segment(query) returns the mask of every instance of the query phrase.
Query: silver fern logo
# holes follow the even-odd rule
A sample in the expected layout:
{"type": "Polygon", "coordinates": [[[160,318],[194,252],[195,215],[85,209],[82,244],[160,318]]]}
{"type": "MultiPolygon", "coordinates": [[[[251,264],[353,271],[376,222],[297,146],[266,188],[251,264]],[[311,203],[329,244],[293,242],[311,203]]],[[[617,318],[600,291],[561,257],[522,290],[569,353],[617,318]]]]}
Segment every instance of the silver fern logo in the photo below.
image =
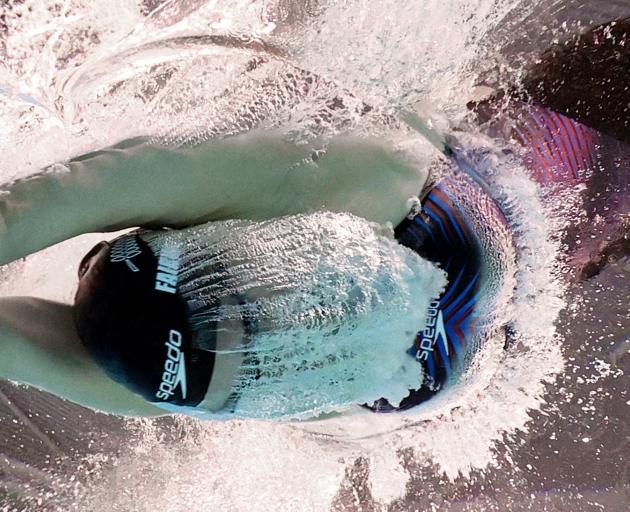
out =
{"type": "Polygon", "coordinates": [[[114,263],[123,262],[127,265],[132,272],[138,272],[139,269],[131,260],[142,252],[135,238],[136,237],[124,237],[115,241],[110,254],[110,261],[114,263]]]}

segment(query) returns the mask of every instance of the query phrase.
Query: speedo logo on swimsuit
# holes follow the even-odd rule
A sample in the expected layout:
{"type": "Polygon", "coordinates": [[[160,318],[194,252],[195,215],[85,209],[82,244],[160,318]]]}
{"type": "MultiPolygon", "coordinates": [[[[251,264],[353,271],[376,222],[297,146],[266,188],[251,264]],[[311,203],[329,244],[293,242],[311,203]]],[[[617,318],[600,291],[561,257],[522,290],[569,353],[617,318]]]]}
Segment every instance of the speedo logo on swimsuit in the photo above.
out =
{"type": "Polygon", "coordinates": [[[110,261],[114,263],[125,262],[126,264],[132,272],[138,272],[139,269],[131,260],[142,252],[136,241],[135,237],[124,237],[117,240],[112,247],[110,255],[110,261]]]}
{"type": "Polygon", "coordinates": [[[180,386],[182,398],[185,399],[187,394],[187,388],[186,373],[184,353],[181,349],[182,339],[181,333],[177,330],[171,329],[169,332],[169,338],[165,345],[167,348],[167,357],[164,364],[164,370],[159,388],[156,394],[157,398],[164,401],[169,400],[174,394],[177,386],[180,386]]]}
{"type": "Polygon", "coordinates": [[[179,266],[179,259],[180,253],[178,247],[166,245],[162,249],[158,261],[158,267],[156,276],[155,289],[164,292],[174,294],[176,293],[177,279],[177,273],[179,266]]]}
{"type": "Polygon", "coordinates": [[[427,312],[427,318],[424,330],[420,333],[421,339],[419,349],[416,355],[416,360],[428,360],[429,356],[434,350],[437,340],[441,338],[447,356],[449,355],[448,340],[444,325],[443,314],[439,307],[439,300],[432,301],[427,312]]]}

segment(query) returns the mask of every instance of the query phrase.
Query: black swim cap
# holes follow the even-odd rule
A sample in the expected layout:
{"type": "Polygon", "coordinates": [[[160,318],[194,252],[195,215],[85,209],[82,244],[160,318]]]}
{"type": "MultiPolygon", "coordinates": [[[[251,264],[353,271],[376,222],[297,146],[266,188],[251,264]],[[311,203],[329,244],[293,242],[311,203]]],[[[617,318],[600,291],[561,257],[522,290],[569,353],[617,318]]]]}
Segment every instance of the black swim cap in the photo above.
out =
{"type": "Polygon", "coordinates": [[[215,357],[212,328],[208,329],[202,346],[195,340],[188,323],[188,311],[186,303],[177,293],[177,255],[167,246],[156,256],[146,242],[136,232],[97,247],[86,256],[79,272],[82,277],[75,299],[75,321],[79,337],[98,364],[103,367],[111,378],[153,403],[166,402],[175,405],[196,406],[204,399],[211,378],[215,357]]]}

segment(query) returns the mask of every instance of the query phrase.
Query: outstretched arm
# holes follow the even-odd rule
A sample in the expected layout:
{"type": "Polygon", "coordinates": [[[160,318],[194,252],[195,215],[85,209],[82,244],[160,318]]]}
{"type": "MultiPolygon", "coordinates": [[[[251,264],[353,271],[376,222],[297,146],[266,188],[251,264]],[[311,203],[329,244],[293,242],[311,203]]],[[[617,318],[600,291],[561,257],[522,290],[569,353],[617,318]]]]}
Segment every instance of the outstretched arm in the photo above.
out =
{"type": "Polygon", "coordinates": [[[109,378],[101,368],[92,360],[76,334],[71,306],[28,297],[0,298],[0,377],[32,385],[87,407],[109,413],[134,416],[152,416],[165,414],[164,412],[109,378]]]}
{"type": "Polygon", "coordinates": [[[174,149],[153,145],[145,139],[135,139],[52,166],[40,174],[0,187],[0,265],[85,232],[109,231],[138,226],[166,226],[179,227],[207,221],[238,217],[258,219],[322,209],[350,212],[374,221],[398,223],[406,213],[406,199],[419,192],[426,178],[426,162],[415,161],[378,141],[341,137],[331,143],[325,153],[313,160],[311,147],[285,142],[280,135],[268,132],[248,134],[209,142],[190,148],[174,149]]]}

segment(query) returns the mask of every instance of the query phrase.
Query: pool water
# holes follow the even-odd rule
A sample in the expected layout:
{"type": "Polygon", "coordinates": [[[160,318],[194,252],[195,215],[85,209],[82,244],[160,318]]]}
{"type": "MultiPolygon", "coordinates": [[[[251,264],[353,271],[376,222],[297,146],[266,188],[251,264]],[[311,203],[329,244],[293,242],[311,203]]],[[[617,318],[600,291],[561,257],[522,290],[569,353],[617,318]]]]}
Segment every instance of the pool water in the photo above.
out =
{"type": "MultiPolygon", "coordinates": [[[[231,510],[235,511],[412,510],[550,510],[582,512],[626,510],[630,495],[630,399],[628,395],[630,272],[628,237],[630,151],[625,144],[603,134],[598,146],[601,164],[588,182],[561,189],[541,187],[515,149],[516,142],[485,129],[472,116],[469,103],[515,83],[548,46],[590,26],[629,14],[624,1],[428,0],[369,2],[365,0],[184,1],[118,0],[105,2],[9,0],[0,6],[0,166],[3,182],[32,174],[43,166],[141,134],[170,145],[191,145],[256,128],[281,131],[288,141],[315,146],[344,132],[381,137],[410,152],[425,152],[425,143],[397,130],[399,113],[412,110],[436,133],[454,135],[460,152],[472,160],[507,219],[516,256],[509,292],[489,314],[489,324],[510,325],[509,343],[503,329],[489,330],[487,346],[464,379],[422,406],[402,414],[377,415],[356,407],[341,416],[308,422],[238,421],[205,422],[183,417],[133,421],[95,413],[30,389],[0,382],[0,510],[231,510]]],[[[98,237],[87,235],[44,251],[0,269],[1,295],[35,295],[68,302],[73,296],[77,262],[98,237]]],[[[432,170],[437,176],[448,163],[436,155],[432,170]]]]}

